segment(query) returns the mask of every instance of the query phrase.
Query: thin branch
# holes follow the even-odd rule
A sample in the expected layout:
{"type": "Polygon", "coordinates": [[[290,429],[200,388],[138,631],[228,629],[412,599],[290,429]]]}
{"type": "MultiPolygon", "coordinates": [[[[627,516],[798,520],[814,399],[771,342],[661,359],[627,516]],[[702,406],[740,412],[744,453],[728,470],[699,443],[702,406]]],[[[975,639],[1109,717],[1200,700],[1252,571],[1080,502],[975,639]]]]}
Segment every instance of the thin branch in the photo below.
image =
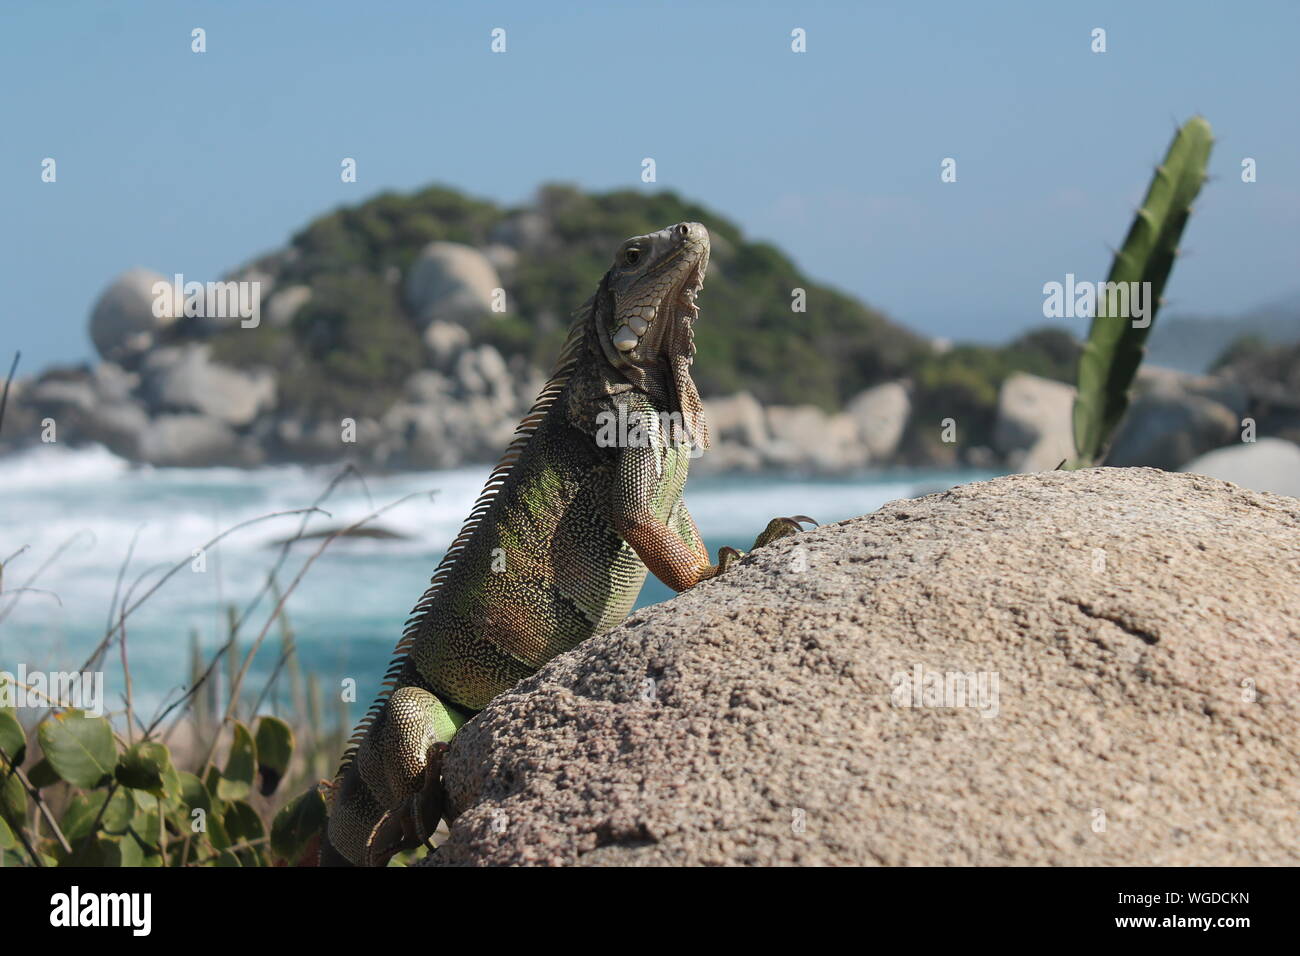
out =
{"type": "Polygon", "coordinates": [[[133,743],[135,718],[133,704],[133,689],[128,660],[128,635],[124,618],[119,621],[121,636],[119,642],[121,660],[125,686],[125,698],[127,729],[127,743],[128,747],[133,743]]]}
{"type": "Polygon", "coordinates": [[[188,864],[183,863],[182,865],[195,866],[199,866],[220,858],[222,854],[227,852],[234,853],[241,850],[248,849],[253,849],[268,842],[271,838],[268,836],[238,843],[219,851],[213,855],[196,860],[188,864]]]}
{"type": "MultiPolygon", "coordinates": [[[[86,669],[102,652],[116,633],[122,622],[143,604],[168,580],[192,561],[192,557],[187,557],[171,567],[167,574],[119,615],[119,624],[111,626],[82,669],[86,669]]],[[[234,532],[257,523],[279,517],[316,511],[329,515],[320,509],[312,507],[270,513],[237,524],[225,530],[201,546],[201,550],[207,550],[234,532]]]]}
{"type": "MultiPolygon", "coordinates": [[[[63,553],[80,537],[84,534],[89,534],[92,540],[96,540],[93,533],[83,529],[70,537],[61,545],[55,551],[27,580],[21,588],[7,593],[19,593],[23,591],[34,590],[31,586],[41,574],[61,557],[63,553]]],[[[16,598],[0,609],[0,622],[5,619],[17,603],[16,598]]]]}
{"type": "Polygon", "coordinates": [[[7,404],[11,384],[21,356],[21,351],[16,351],[8,376],[5,381],[3,392],[0,396],[0,429],[3,425],[4,415],[7,404]]]}
{"type": "Polygon", "coordinates": [[[333,532],[324,539],[314,553],[306,560],[285,592],[280,598],[249,651],[230,691],[226,712],[218,725],[218,734],[213,738],[201,766],[200,775],[206,772],[213,756],[222,728],[229,722],[234,712],[245,676],[272,623],[282,611],[285,604],[311,566],[336,538],[349,533],[410,499],[426,494],[426,492],[414,492],[402,497],[346,527],[333,532]]]}
{"type": "Polygon", "coordinates": [[[39,791],[31,782],[23,770],[16,764],[3,747],[0,747],[0,757],[11,767],[13,772],[30,796],[62,848],[70,856],[73,850],[42,797],[39,791]]]}
{"type": "Polygon", "coordinates": [[[120,596],[122,583],[126,570],[130,563],[139,535],[145,526],[142,524],[135,529],[126,555],[120,567],[116,578],[114,590],[106,623],[106,629],[112,626],[115,614],[118,608],[118,603],[120,596]]]}

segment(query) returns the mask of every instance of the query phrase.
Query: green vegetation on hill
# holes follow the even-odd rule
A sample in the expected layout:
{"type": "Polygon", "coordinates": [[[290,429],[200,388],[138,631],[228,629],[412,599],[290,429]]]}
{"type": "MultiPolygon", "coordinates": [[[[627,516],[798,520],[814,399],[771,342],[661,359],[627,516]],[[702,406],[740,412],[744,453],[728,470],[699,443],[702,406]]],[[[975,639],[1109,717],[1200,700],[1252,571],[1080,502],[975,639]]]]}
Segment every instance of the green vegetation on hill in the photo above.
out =
{"type": "Polygon", "coordinates": [[[931,423],[937,431],[939,421],[947,417],[956,417],[962,432],[962,443],[972,447],[989,446],[996,417],[999,390],[1003,381],[1015,371],[1072,384],[1081,346],[1066,330],[1058,327],[1042,327],[1023,334],[1007,346],[957,345],[943,353],[933,353],[922,360],[914,372],[914,415],[917,421],[931,423]]]}
{"type": "Polygon", "coordinates": [[[1007,346],[960,345],[939,353],[924,339],[846,295],[811,280],[772,244],[747,240],[732,221],[670,192],[616,191],[592,194],[567,185],[548,185],[525,207],[505,208],[436,186],[408,196],[386,194],[318,218],[293,237],[290,250],[266,257],[255,265],[274,274],[277,287],[306,283],[314,294],[288,328],[231,329],[214,340],[217,357],[237,365],[270,364],[278,370],[281,403],[287,410],[316,419],[342,414],[378,416],[398,398],[404,379],[426,364],[421,338],[401,296],[403,275],[429,241],[455,241],[482,249],[495,243],[513,247],[518,259],[503,275],[509,312],[487,318],[470,331],[474,344],[493,344],[507,360],[520,358],[544,371],[554,359],[571,315],[591,295],[621,240],[685,220],[702,221],[711,231],[713,250],[697,330],[696,380],[705,396],[748,390],[765,404],[813,404],[836,410],[861,390],[887,380],[910,379],[917,421],[933,423],[960,413],[966,447],[989,443],[1001,381],[1016,370],[1072,383],[1081,345],[1060,327],[1032,330],[1007,346]],[[795,289],[804,289],[806,311],[791,310],[795,289]]]}
{"type": "Polygon", "coordinates": [[[706,395],[747,389],[767,403],[814,403],[831,410],[871,384],[908,375],[930,351],[926,341],[844,294],[810,280],[775,246],[745,239],[737,226],[706,208],[665,191],[646,195],[631,189],[590,195],[568,185],[543,186],[534,205],[510,210],[436,186],[406,197],[388,193],[318,218],[293,237],[289,254],[269,256],[257,264],[275,271],[277,286],[305,283],[313,289],[312,304],[301,311],[289,329],[232,330],[217,336],[217,358],[237,364],[267,363],[281,370],[281,400],[288,409],[310,414],[356,413],[361,399],[366,414],[375,414],[396,399],[403,377],[421,364],[419,337],[400,300],[401,276],[431,240],[460,242],[481,248],[493,241],[516,246],[518,263],[504,279],[510,311],[472,329],[473,339],[545,369],[553,359],[571,313],[591,295],[621,240],[679,221],[699,220],[709,227],[715,243],[697,331],[697,381],[706,395]],[[792,312],[792,297],[796,288],[805,290],[806,312],[792,312]],[[528,229],[511,229],[511,224],[527,218],[528,229]]]}
{"type": "Polygon", "coordinates": [[[343,208],[315,219],[291,239],[296,255],[283,272],[285,282],[310,282],[322,274],[350,273],[359,270],[379,275],[392,266],[404,272],[425,245],[438,240],[482,246],[491,227],[502,220],[505,212],[489,202],[468,198],[453,190],[435,186],[407,196],[386,192],[358,206],[343,208]]]}

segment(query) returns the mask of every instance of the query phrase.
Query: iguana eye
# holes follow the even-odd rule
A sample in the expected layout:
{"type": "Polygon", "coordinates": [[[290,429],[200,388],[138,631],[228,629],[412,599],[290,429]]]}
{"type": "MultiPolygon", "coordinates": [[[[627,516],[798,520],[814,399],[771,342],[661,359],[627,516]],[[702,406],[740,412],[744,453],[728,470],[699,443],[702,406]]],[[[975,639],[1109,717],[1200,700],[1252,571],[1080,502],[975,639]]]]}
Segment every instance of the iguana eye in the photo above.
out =
{"type": "Polygon", "coordinates": [[[636,264],[640,258],[640,249],[633,247],[625,250],[623,258],[626,265],[631,266],[636,264]]]}

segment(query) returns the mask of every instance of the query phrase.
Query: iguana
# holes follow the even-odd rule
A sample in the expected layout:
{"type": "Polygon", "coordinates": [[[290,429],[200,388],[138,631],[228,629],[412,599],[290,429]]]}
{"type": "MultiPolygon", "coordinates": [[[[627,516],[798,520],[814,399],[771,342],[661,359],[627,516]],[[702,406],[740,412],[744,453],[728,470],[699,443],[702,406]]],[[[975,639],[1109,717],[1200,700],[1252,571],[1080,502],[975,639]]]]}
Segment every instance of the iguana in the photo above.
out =
{"type": "MultiPolygon", "coordinates": [[[[702,405],[689,370],[695,353],[693,327],[710,251],[707,229],[692,221],[624,241],[591,299],[576,313],[555,368],[408,620],[381,694],[354,734],[334,782],[326,786],[328,820],[320,852],[321,865],[384,865],[396,851],[426,844],[443,815],[451,816],[440,778],[441,760],[456,729],[498,695],[557,655],[619,623],[632,609],[648,570],[677,592],[715,576],[744,555],[722,547],[714,565],[681,496],[691,458],[710,443],[702,405]]],[[[753,547],[796,533],[809,518],[773,518],[753,547]]]]}

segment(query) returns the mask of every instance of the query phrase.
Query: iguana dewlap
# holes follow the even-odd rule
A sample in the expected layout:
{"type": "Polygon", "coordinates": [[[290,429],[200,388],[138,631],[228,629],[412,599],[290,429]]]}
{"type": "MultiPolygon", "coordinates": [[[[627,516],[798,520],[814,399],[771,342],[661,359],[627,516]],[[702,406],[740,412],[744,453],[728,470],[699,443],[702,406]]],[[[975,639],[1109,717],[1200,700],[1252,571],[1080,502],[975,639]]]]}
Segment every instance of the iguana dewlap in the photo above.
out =
{"type": "MultiPolygon", "coordinates": [[[[708,233],[700,223],[683,223],[624,242],[594,295],[576,315],[555,370],[439,566],[404,631],[382,693],[358,729],[327,796],[329,816],[321,863],[383,865],[396,851],[426,842],[446,811],[439,772],[442,754],[458,727],[493,698],[561,653],[619,623],[633,607],[648,569],[678,592],[719,573],[740,555],[724,548],[713,565],[682,496],[690,459],[709,444],[702,406],[689,371],[694,354],[693,325],[710,251],[708,233]]],[[[755,547],[799,530],[795,519],[771,521],[755,547]]]]}

